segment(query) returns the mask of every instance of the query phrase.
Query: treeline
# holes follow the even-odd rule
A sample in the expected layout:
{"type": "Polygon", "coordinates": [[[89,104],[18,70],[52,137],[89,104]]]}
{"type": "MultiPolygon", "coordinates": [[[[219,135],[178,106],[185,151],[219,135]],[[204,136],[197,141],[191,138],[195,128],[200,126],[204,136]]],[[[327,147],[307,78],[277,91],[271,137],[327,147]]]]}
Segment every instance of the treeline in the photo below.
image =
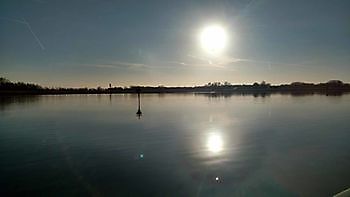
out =
{"type": "Polygon", "coordinates": [[[191,92],[196,93],[219,93],[242,94],[286,93],[299,94],[312,94],[316,93],[323,94],[331,94],[335,95],[350,92],[350,84],[337,80],[332,80],[325,83],[318,83],[318,84],[299,82],[294,82],[290,84],[278,85],[272,85],[264,81],[260,83],[254,83],[251,85],[234,85],[228,82],[211,82],[202,86],[185,87],[145,86],[115,87],[113,87],[110,83],[109,88],[96,87],[98,88],[53,88],[41,87],[40,85],[20,82],[12,82],[5,78],[0,78],[0,94],[100,94],[123,93],[134,93],[138,92],[145,93],[187,93],[191,92]]]}
{"type": "Polygon", "coordinates": [[[104,88],[99,88],[101,87],[95,88],[53,88],[43,87],[37,84],[20,82],[12,82],[6,78],[0,77],[0,93],[3,94],[88,94],[93,94],[107,92],[104,88]]]}
{"type": "Polygon", "coordinates": [[[41,90],[42,88],[42,87],[36,84],[27,83],[19,82],[14,83],[7,79],[2,77],[0,77],[0,90],[15,90],[13,91],[20,90],[41,90]]]}

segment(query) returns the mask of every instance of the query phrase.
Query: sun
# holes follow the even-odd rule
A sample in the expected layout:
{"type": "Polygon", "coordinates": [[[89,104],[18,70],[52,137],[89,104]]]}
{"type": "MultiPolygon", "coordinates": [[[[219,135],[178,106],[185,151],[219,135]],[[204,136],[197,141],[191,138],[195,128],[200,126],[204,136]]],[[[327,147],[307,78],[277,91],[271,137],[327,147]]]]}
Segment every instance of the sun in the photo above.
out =
{"type": "Polygon", "coordinates": [[[227,44],[227,35],[225,29],[219,25],[213,25],[205,27],[201,32],[200,35],[200,43],[202,48],[208,53],[212,55],[217,55],[221,53],[225,48],[227,44]]]}

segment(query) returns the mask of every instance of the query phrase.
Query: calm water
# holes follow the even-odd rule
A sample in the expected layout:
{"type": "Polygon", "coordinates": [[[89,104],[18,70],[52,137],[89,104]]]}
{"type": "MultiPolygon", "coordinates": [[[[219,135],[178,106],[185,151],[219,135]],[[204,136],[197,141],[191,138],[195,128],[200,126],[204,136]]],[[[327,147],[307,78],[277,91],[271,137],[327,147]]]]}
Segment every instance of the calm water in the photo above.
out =
{"type": "Polygon", "coordinates": [[[350,187],[350,95],[336,96],[307,96],[273,95],[265,97],[244,96],[214,97],[209,95],[151,94],[142,96],[142,108],[143,115],[139,120],[136,116],[137,104],[137,95],[92,95],[46,96],[0,98],[0,196],[16,195],[53,196],[291,196],[329,196],[350,187]]]}

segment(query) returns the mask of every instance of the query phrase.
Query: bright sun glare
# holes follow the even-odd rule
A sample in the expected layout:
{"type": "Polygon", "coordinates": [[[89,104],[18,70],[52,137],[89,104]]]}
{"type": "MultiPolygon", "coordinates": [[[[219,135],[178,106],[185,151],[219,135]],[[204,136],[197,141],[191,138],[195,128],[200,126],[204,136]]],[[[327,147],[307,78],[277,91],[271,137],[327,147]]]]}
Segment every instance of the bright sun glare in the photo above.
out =
{"type": "Polygon", "coordinates": [[[222,151],[223,147],[223,142],[221,136],[217,134],[211,134],[208,138],[207,143],[207,147],[210,152],[214,153],[218,153],[218,152],[222,151]]]}
{"type": "Polygon", "coordinates": [[[218,25],[211,25],[213,26],[208,26],[204,28],[200,34],[200,43],[203,49],[208,53],[214,55],[221,53],[226,46],[227,44],[227,35],[224,28],[218,25]]]}

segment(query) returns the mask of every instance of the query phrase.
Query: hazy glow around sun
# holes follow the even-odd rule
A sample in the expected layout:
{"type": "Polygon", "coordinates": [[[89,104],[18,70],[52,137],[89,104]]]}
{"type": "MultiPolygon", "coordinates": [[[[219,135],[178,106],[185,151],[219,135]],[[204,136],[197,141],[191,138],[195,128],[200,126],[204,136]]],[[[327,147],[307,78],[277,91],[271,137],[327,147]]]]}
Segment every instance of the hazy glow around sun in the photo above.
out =
{"type": "Polygon", "coordinates": [[[200,35],[200,43],[202,48],[208,53],[214,55],[220,54],[225,48],[227,44],[227,36],[226,32],[224,28],[218,25],[213,25],[205,27],[201,32],[200,35]]]}

